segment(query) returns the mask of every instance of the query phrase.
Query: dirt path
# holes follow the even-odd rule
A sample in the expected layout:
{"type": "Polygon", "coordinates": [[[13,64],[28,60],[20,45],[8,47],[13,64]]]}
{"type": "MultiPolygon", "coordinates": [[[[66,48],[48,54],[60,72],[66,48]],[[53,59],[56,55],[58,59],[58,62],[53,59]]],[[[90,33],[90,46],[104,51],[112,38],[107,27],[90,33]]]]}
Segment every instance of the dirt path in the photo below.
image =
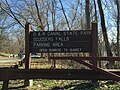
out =
{"type": "Polygon", "coordinates": [[[0,59],[8,59],[10,57],[6,57],[0,56],[0,59]]]}

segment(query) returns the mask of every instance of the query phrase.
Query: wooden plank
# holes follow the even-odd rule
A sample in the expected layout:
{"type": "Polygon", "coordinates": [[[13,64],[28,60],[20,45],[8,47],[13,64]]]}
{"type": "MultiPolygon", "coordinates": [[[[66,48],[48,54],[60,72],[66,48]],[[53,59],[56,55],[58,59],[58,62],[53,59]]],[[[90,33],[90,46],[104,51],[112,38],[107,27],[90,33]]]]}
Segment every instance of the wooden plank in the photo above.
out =
{"type": "Polygon", "coordinates": [[[103,74],[107,76],[112,78],[114,80],[119,81],[120,79],[120,75],[115,74],[109,71],[107,71],[103,69],[93,65],[87,62],[80,60],[82,61],[77,61],[77,62],[89,67],[90,68],[103,74]]]}
{"type": "Polygon", "coordinates": [[[79,60],[77,61],[81,60],[94,61],[92,60],[103,61],[120,61],[120,57],[49,57],[49,59],[58,60],[79,60]]]}
{"type": "Polygon", "coordinates": [[[13,63],[17,63],[17,64],[21,61],[23,60],[17,59],[0,59],[0,65],[5,64],[13,63]]]}
{"type": "Polygon", "coordinates": [[[8,90],[8,88],[9,80],[4,80],[3,83],[2,90],[8,90]]]}
{"type": "MultiPolygon", "coordinates": [[[[49,79],[64,80],[113,80],[115,79],[111,77],[103,74],[97,71],[92,70],[80,69],[26,69],[28,70],[22,69],[0,69],[0,80],[8,80],[23,79],[49,79]]],[[[112,71],[112,73],[119,75],[120,75],[120,71],[112,71]]]]}
{"type": "Polygon", "coordinates": [[[0,59],[0,68],[8,68],[16,66],[16,65],[21,66],[22,64],[22,60],[18,59],[11,59],[7,58],[9,59],[0,59]]]}
{"type": "MultiPolygon", "coordinates": [[[[26,23],[25,28],[25,69],[29,69],[31,66],[31,58],[30,49],[29,42],[30,42],[29,38],[30,30],[31,32],[31,27],[30,23],[26,23]]],[[[25,78],[24,84],[25,86],[29,86],[30,85],[29,81],[30,80],[25,78]]]]}
{"type": "Polygon", "coordinates": [[[9,59],[0,59],[0,68],[2,68],[9,67],[7,68],[12,67],[13,67],[17,65],[19,65],[19,67],[22,62],[22,60],[18,59],[11,59],[7,58],[9,59]]]}
{"type": "Polygon", "coordinates": [[[120,71],[120,69],[104,69],[105,71],[109,71],[113,72],[116,71],[120,71]]]}
{"type": "MultiPolygon", "coordinates": [[[[0,68],[14,68],[18,69],[18,67],[17,62],[21,60],[13,61],[15,60],[1,60],[0,63],[0,68]],[[12,61],[14,62],[11,62],[12,61]]],[[[4,82],[3,83],[2,90],[8,90],[9,78],[8,80],[6,79],[2,81],[4,82]]],[[[6,71],[4,71],[4,77],[8,76],[7,75],[6,71]]]]}

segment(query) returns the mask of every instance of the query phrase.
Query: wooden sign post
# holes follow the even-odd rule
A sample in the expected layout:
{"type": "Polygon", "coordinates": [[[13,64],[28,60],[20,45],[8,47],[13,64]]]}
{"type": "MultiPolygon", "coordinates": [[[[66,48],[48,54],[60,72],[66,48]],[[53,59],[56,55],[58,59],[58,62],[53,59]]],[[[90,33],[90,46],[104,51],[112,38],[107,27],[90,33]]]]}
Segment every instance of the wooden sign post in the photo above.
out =
{"type": "MultiPolygon", "coordinates": [[[[92,52],[89,54],[93,57],[97,57],[98,55],[98,31],[97,27],[98,27],[96,22],[92,22],[92,52]]],[[[96,66],[97,66],[97,60],[93,60],[91,63],[96,66]]]]}
{"type": "MultiPolygon", "coordinates": [[[[26,23],[25,28],[25,69],[30,69],[31,65],[31,56],[30,51],[29,40],[30,42],[29,37],[31,29],[31,27],[30,23],[26,23]]],[[[24,84],[25,86],[29,86],[30,84],[29,78],[28,80],[26,75],[26,80],[25,78],[24,84]]]]}
{"type": "MultiPolygon", "coordinates": [[[[92,22],[92,52],[90,54],[91,57],[97,57],[98,55],[98,27],[96,22],[92,22]]],[[[97,60],[92,60],[91,63],[92,64],[95,66],[97,66],[97,60]]],[[[99,84],[98,83],[98,81],[96,80],[92,80],[92,84],[95,85],[99,84]]]]}

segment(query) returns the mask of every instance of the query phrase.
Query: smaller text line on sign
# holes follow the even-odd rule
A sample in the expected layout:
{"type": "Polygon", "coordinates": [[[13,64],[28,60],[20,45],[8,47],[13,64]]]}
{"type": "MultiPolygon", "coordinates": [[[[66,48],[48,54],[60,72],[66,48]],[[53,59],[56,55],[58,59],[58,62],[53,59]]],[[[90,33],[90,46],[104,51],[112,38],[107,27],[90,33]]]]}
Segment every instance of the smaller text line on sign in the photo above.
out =
{"type": "Polygon", "coordinates": [[[57,53],[72,52],[91,52],[92,48],[92,34],[91,30],[78,30],[76,31],[36,31],[30,32],[30,52],[41,53],[41,52],[44,53],[57,53]]]}

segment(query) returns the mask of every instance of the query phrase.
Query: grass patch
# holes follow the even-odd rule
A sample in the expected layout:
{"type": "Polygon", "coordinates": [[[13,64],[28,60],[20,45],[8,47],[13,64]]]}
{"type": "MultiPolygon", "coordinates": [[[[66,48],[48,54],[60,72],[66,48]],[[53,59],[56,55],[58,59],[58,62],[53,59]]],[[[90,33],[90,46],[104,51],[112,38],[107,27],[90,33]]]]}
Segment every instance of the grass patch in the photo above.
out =
{"type": "MultiPolygon", "coordinates": [[[[72,90],[69,88],[72,88],[71,84],[72,85],[74,83],[80,83],[80,80],[55,80],[41,79],[36,79],[38,80],[33,80],[33,84],[35,84],[31,87],[28,87],[29,90],[33,90],[31,89],[36,90],[72,90]]],[[[74,85],[74,87],[75,87],[75,86],[74,85]]]]}
{"type": "Polygon", "coordinates": [[[7,57],[11,56],[9,55],[11,54],[5,54],[7,53],[0,52],[0,56],[7,57]]]}

